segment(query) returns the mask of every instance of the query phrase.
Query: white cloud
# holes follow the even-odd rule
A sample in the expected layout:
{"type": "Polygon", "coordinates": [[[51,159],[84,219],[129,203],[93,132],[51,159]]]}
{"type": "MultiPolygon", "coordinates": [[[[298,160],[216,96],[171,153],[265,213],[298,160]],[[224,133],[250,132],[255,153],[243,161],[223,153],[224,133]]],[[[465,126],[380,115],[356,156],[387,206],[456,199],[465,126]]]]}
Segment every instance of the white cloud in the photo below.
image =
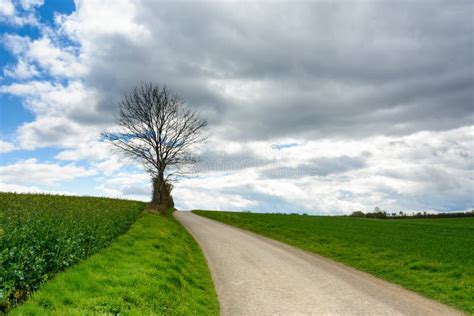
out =
{"type": "Polygon", "coordinates": [[[96,171],[77,166],[73,164],[69,164],[63,166],[51,163],[40,163],[35,158],[20,161],[13,164],[0,166],[0,172],[2,180],[6,183],[20,185],[29,185],[34,184],[55,185],[75,179],[75,178],[91,176],[95,174],[96,171]]]}
{"type": "Polygon", "coordinates": [[[11,143],[6,141],[0,140],[0,153],[5,153],[10,152],[16,149],[15,145],[11,143]]]}
{"type": "Polygon", "coordinates": [[[12,53],[17,56],[19,60],[25,63],[38,65],[42,72],[55,77],[76,78],[87,73],[87,67],[81,59],[81,55],[74,46],[64,45],[53,33],[45,31],[41,37],[33,40],[27,36],[22,36],[10,34],[3,35],[2,41],[4,46],[12,53]]]}
{"type": "Polygon", "coordinates": [[[113,175],[110,175],[105,178],[100,179],[100,185],[96,189],[111,197],[120,198],[135,199],[149,202],[151,193],[151,186],[149,176],[143,173],[129,172],[121,172],[113,175]]]}
{"type": "MultiPolygon", "coordinates": [[[[0,0],[0,23],[6,23],[12,25],[21,27],[26,25],[35,26],[40,26],[34,12],[31,12],[31,5],[26,11],[26,8],[22,6],[25,11],[20,13],[15,7],[11,0],[0,0]]],[[[26,5],[28,2],[37,2],[34,0],[30,1],[24,1],[26,5]]]]}
{"type": "Polygon", "coordinates": [[[87,70],[86,66],[80,62],[80,58],[72,48],[68,47],[60,47],[54,44],[50,38],[45,36],[37,40],[31,41],[31,42],[25,55],[28,59],[36,62],[46,71],[51,75],[57,77],[68,77],[66,78],[76,77],[84,74],[87,70]]]}
{"type": "Polygon", "coordinates": [[[91,164],[92,167],[97,170],[103,173],[104,175],[109,176],[113,175],[123,167],[127,165],[127,164],[122,161],[117,157],[116,156],[112,156],[100,162],[96,162],[91,164]]]}
{"type": "Polygon", "coordinates": [[[8,65],[4,67],[3,71],[5,75],[6,76],[11,77],[15,79],[29,79],[31,78],[39,75],[39,72],[37,68],[32,64],[30,64],[21,59],[20,59],[16,65],[14,66],[8,65]]]}
{"type": "Polygon", "coordinates": [[[2,43],[6,49],[10,51],[12,54],[16,55],[20,55],[24,54],[27,50],[29,46],[31,40],[29,37],[25,36],[21,36],[14,34],[7,34],[9,33],[2,35],[2,43]]]}
{"type": "Polygon", "coordinates": [[[36,115],[36,120],[23,124],[17,129],[19,148],[32,149],[50,146],[59,146],[65,148],[75,148],[86,142],[96,140],[100,131],[100,127],[92,126],[86,128],[81,124],[69,117],[81,118],[84,123],[101,117],[93,106],[98,103],[98,96],[93,89],[87,89],[80,81],[70,81],[68,85],[43,81],[32,81],[25,83],[17,83],[6,86],[0,86],[0,92],[7,93],[23,97],[24,105],[36,115]]]}
{"type": "Polygon", "coordinates": [[[214,190],[201,188],[185,188],[181,187],[172,193],[177,197],[179,197],[176,202],[178,207],[182,210],[204,209],[205,210],[243,210],[250,209],[258,205],[258,202],[253,200],[247,199],[237,194],[228,194],[214,190]]]}
{"type": "Polygon", "coordinates": [[[14,15],[15,13],[15,8],[11,0],[0,0],[0,16],[5,16],[9,17],[14,15]]]}
{"type": "Polygon", "coordinates": [[[20,3],[23,9],[28,10],[32,9],[33,8],[41,6],[44,4],[44,0],[20,0],[20,3]]]}
{"type": "Polygon", "coordinates": [[[113,148],[110,144],[96,140],[89,142],[82,142],[76,145],[74,149],[66,150],[62,151],[55,156],[55,159],[70,161],[75,161],[84,160],[93,162],[94,161],[102,161],[116,156],[111,153],[113,148]]]}
{"type": "Polygon", "coordinates": [[[107,176],[112,175],[131,162],[123,160],[120,156],[113,152],[110,144],[96,140],[90,142],[78,144],[74,149],[64,150],[58,153],[55,157],[55,159],[66,161],[86,161],[90,163],[91,167],[107,176]]]}
{"type": "MultiPolygon", "coordinates": [[[[57,21],[61,26],[61,30],[81,43],[82,49],[88,54],[102,54],[108,46],[97,45],[101,40],[110,38],[119,37],[125,38],[132,43],[138,43],[150,39],[150,32],[144,24],[143,25],[137,15],[139,8],[139,2],[123,0],[95,0],[83,1],[76,1],[76,6],[77,10],[68,16],[60,16],[57,21]]],[[[107,42],[102,43],[107,45],[107,42]]]]}
{"type": "Polygon", "coordinates": [[[43,191],[42,190],[35,186],[23,186],[14,184],[2,183],[0,181],[0,191],[3,192],[7,192],[26,193],[40,193],[43,191]]]}
{"type": "Polygon", "coordinates": [[[52,117],[40,117],[32,122],[22,124],[17,131],[18,135],[17,137],[20,148],[29,150],[33,150],[37,148],[48,147],[75,148],[81,140],[87,140],[95,137],[94,130],[88,130],[76,123],[73,123],[62,117],[52,117]]]}
{"type": "Polygon", "coordinates": [[[25,193],[43,193],[50,194],[71,195],[77,195],[77,193],[70,192],[66,191],[60,191],[54,190],[42,189],[36,186],[25,186],[13,184],[1,183],[0,181],[0,192],[4,192],[25,193]]]}
{"type": "Polygon", "coordinates": [[[96,114],[94,106],[98,103],[99,97],[95,91],[84,86],[82,82],[78,81],[69,81],[68,84],[64,84],[46,81],[31,81],[26,83],[16,83],[6,86],[0,86],[0,92],[7,93],[23,97],[25,101],[25,105],[35,114],[40,117],[49,116],[57,116],[67,120],[69,116],[77,116],[77,117],[90,115],[92,116],[96,114]]]}

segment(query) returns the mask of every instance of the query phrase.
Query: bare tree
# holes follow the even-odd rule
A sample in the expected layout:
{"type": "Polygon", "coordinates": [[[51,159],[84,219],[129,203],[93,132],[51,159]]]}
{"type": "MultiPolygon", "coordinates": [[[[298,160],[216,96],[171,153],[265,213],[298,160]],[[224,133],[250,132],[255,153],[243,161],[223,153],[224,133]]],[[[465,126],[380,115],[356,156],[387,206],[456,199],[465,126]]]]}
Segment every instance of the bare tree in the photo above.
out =
{"type": "Polygon", "coordinates": [[[152,83],[142,83],[129,91],[119,103],[119,110],[116,116],[116,127],[102,132],[102,139],[113,144],[118,151],[125,156],[143,164],[147,172],[151,175],[153,187],[152,200],[152,207],[163,212],[169,205],[165,199],[170,197],[171,186],[170,181],[175,180],[186,171],[186,167],[197,162],[197,158],[192,154],[195,147],[205,141],[204,129],[207,125],[206,120],[201,118],[198,112],[188,107],[182,98],[165,87],[152,83]]]}

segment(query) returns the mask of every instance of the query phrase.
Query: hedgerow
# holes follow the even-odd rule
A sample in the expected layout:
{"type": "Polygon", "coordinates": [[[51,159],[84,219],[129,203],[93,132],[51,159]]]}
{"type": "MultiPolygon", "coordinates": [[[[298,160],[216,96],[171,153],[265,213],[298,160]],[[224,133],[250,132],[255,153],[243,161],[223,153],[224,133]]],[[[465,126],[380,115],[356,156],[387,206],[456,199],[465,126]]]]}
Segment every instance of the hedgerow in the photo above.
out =
{"type": "Polygon", "coordinates": [[[39,288],[42,283],[68,267],[89,256],[110,243],[112,239],[126,231],[144,208],[144,203],[133,201],[91,197],[82,197],[5,193],[0,193],[0,313],[5,312],[27,298],[29,294],[39,288]]]}

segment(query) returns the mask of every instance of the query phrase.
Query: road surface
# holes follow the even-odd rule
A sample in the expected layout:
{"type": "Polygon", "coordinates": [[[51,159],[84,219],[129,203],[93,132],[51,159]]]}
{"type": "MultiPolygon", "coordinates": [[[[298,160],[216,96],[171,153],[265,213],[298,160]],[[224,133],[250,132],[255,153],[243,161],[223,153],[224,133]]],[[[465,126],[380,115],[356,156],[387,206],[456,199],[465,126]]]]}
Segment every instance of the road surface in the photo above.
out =
{"type": "Polygon", "coordinates": [[[201,247],[207,260],[216,288],[221,308],[221,315],[397,315],[455,315],[460,313],[446,306],[364,273],[327,259],[234,227],[187,212],[174,212],[175,218],[185,226],[194,237],[201,247]]]}

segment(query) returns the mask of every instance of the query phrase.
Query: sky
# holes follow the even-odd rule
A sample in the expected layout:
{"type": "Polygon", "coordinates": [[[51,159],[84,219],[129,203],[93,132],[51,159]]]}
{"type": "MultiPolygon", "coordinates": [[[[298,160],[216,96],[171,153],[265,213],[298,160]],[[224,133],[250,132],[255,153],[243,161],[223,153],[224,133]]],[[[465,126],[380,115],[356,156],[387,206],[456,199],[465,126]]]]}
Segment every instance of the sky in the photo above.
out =
{"type": "Polygon", "coordinates": [[[117,104],[126,92],[139,83],[149,81],[165,85],[180,95],[208,121],[208,141],[195,152],[201,159],[191,175],[174,184],[173,194],[178,209],[250,210],[260,212],[303,212],[311,214],[346,214],[359,210],[371,211],[376,207],[389,211],[452,211],[473,209],[474,183],[474,53],[474,1],[311,1],[215,2],[99,0],[0,0],[0,191],[56,193],[116,197],[148,201],[151,190],[149,178],[140,165],[120,158],[98,137],[101,131],[113,125],[117,104]]]}

